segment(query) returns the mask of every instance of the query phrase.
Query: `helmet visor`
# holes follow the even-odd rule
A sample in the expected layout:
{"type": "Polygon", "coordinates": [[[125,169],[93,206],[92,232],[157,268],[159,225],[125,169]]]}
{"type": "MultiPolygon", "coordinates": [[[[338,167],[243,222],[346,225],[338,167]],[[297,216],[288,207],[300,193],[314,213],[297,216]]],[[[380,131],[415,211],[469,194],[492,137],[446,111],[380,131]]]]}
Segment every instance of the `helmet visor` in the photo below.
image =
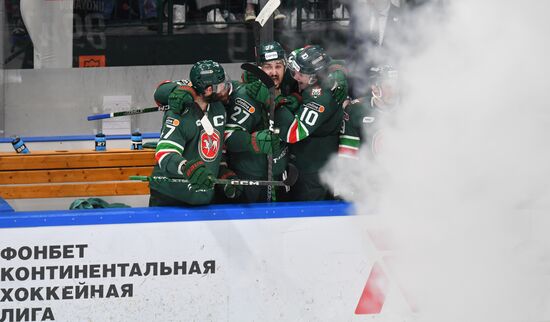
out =
{"type": "Polygon", "coordinates": [[[225,91],[229,91],[231,88],[231,82],[230,77],[226,74],[223,82],[217,84],[213,84],[212,87],[212,89],[213,93],[217,94],[221,94],[225,92],[225,91]]]}
{"type": "Polygon", "coordinates": [[[292,59],[288,61],[287,68],[289,71],[291,76],[294,78],[296,73],[300,70],[300,68],[297,63],[296,63],[294,59],[292,59]]]}

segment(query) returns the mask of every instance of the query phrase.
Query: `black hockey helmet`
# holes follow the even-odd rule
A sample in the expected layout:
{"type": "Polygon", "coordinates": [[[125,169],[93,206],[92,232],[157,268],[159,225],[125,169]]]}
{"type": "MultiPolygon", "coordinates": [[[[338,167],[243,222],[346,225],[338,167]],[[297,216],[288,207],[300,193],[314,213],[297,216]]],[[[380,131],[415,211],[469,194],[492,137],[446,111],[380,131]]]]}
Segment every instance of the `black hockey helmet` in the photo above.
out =
{"type": "Polygon", "coordinates": [[[289,59],[288,69],[289,68],[291,72],[299,72],[302,74],[311,75],[315,75],[327,68],[331,61],[331,57],[327,55],[325,51],[322,47],[315,45],[311,46],[307,46],[298,51],[294,51],[292,59],[289,59]]]}

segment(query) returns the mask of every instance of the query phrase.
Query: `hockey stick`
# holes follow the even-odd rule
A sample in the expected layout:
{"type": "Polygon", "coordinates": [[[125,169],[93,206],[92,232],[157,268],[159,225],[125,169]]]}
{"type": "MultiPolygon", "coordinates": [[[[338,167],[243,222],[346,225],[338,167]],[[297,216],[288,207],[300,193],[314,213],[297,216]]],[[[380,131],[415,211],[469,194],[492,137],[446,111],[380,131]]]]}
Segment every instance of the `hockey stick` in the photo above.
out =
{"type": "Polygon", "coordinates": [[[259,28],[263,27],[268,20],[272,15],[276,9],[280,6],[281,2],[280,0],[269,0],[264,6],[258,15],[255,20],[255,24],[259,24],[259,28]]]}
{"type": "MultiPolygon", "coordinates": [[[[269,131],[274,134],[278,134],[280,132],[274,126],[274,120],[275,106],[274,102],[275,90],[275,85],[273,79],[266,74],[262,69],[255,65],[248,63],[243,63],[241,66],[242,69],[249,72],[257,77],[269,90],[270,95],[269,100],[269,112],[268,116],[269,120],[269,131]]],[[[267,156],[268,167],[267,172],[267,180],[272,180],[273,176],[273,154],[269,153],[267,156]]],[[[267,188],[267,195],[268,201],[272,200],[273,196],[272,188],[269,185],[267,188]]]]}
{"type": "Polygon", "coordinates": [[[258,65],[259,61],[258,51],[260,43],[260,29],[263,28],[266,23],[272,16],[276,9],[280,6],[282,0],[269,0],[264,6],[256,18],[253,25],[253,31],[255,46],[255,52],[256,62],[258,65]]]}
{"type": "Polygon", "coordinates": [[[147,113],[160,111],[164,111],[168,110],[169,106],[167,105],[161,105],[163,106],[154,107],[139,109],[109,113],[91,115],[87,117],[88,121],[104,119],[123,116],[127,116],[147,113]]]}
{"type": "MultiPolygon", "coordinates": [[[[275,92],[273,80],[259,68],[259,57],[260,35],[260,31],[271,17],[275,11],[281,4],[281,0],[269,0],[263,7],[256,18],[253,26],[253,30],[255,46],[255,52],[256,66],[249,64],[240,65],[242,69],[249,71],[258,77],[270,90],[270,101],[269,99],[270,108],[268,117],[269,119],[269,130],[275,133],[274,128],[274,94],[275,92]]],[[[273,157],[272,152],[267,155],[268,169],[267,179],[272,181],[273,175],[272,171],[273,163],[273,157]]],[[[272,187],[268,185],[267,188],[267,201],[273,201],[273,194],[272,187]]]]}
{"type": "Polygon", "coordinates": [[[252,74],[258,78],[268,89],[270,93],[270,98],[269,103],[270,107],[269,124],[269,130],[274,133],[278,134],[279,133],[278,129],[274,128],[274,112],[275,106],[274,102],[275,90],[275,85],[273,79],[268,75],[260,68],[256,65],[248,63],[244,63],[243,63],[240,68],[252,74]]]}
{"type": "MultiPolygon", "coordinates": [[[[214,184],[228,185],[255,186],[292,186],[296,181],[297,177],[297,173],[292,174],[292,171],[290,171],[286,179],[282,181],[268,180],[257,180],[235,179],[214,179],[214,184]]],[[[186,179],[180,178],[172,178],[160,176],[130,176],[129,179],[136,181],[161,182],[180,183],[186,183],[190,182],[186,179]]]]}

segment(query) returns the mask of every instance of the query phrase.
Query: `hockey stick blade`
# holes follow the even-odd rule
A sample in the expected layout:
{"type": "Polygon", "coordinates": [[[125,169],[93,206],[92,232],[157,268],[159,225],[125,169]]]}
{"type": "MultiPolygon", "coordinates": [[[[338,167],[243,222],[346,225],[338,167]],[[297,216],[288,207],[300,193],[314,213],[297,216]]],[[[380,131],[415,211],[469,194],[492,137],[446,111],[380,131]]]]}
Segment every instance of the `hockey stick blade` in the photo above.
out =
{"type": "Polygon", "coordinates": [[[250,63],[243,63],[240,68],[248,72],[249,72],[258,78],[262,83],[266,85],[268,89],[273,87],[276,85],[275,84],[272,78],[267,75],[262,69],[255,65],[250,63]]]}
{"type": "Polygon", "coordinates": [[[261,10],[257,17],[256,16],[255,23],[256,23],[260,25],[260,27],[263,27],[268,20],[272,15],[276,9],[280,6],[281,2],[280,0],[269,0],[264,6],[261,10]]]}
{"type": "Polygon", "coordinates": [[[293,186],[296,182],[298,178],[299,174],[299,172],[295,165],[291,163],[288,163],[286,171],[286,178],[284,173],[283,178],[286,186],[293,186]]]}
{"type": "MultiPolygon", "coordinates": [[[[224,184],[247,186],[289,186],[295,183],[290,178],[284,181],[255,180],[237,179],[214,179],[214,184],[219,184],[226,185],[224,184]]],[[[190,182],[186,179],[180,178],[173,178],[158,176],[130,176],[129,179],[134,181],[159,182],[182,183],[186,183],[190,182]]]]}
{"type": "Polygon", "coordinates": [[[109,113],[91,115],[87,117],[87,120],[90,121],[110,118],[124,116],[128,116],[147,113],[160,111],[164,111],[168,109],[168,105],[162,105],[162,106],[139,109],[136,109],[124,111],[109,113]]]}

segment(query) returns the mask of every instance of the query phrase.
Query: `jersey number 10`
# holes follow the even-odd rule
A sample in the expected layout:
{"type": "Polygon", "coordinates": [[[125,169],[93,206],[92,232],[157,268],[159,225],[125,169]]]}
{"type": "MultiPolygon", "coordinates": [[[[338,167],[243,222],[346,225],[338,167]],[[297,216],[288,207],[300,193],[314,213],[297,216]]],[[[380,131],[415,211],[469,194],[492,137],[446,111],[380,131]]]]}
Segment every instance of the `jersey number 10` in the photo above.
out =
{"type": "Polygon", "coordinates": [[[313,126],[317,120],[318,118],[318,112],[310,109],[305,108],[302,113],[300,117],[300,120],[311,126],[313,126]]]}

